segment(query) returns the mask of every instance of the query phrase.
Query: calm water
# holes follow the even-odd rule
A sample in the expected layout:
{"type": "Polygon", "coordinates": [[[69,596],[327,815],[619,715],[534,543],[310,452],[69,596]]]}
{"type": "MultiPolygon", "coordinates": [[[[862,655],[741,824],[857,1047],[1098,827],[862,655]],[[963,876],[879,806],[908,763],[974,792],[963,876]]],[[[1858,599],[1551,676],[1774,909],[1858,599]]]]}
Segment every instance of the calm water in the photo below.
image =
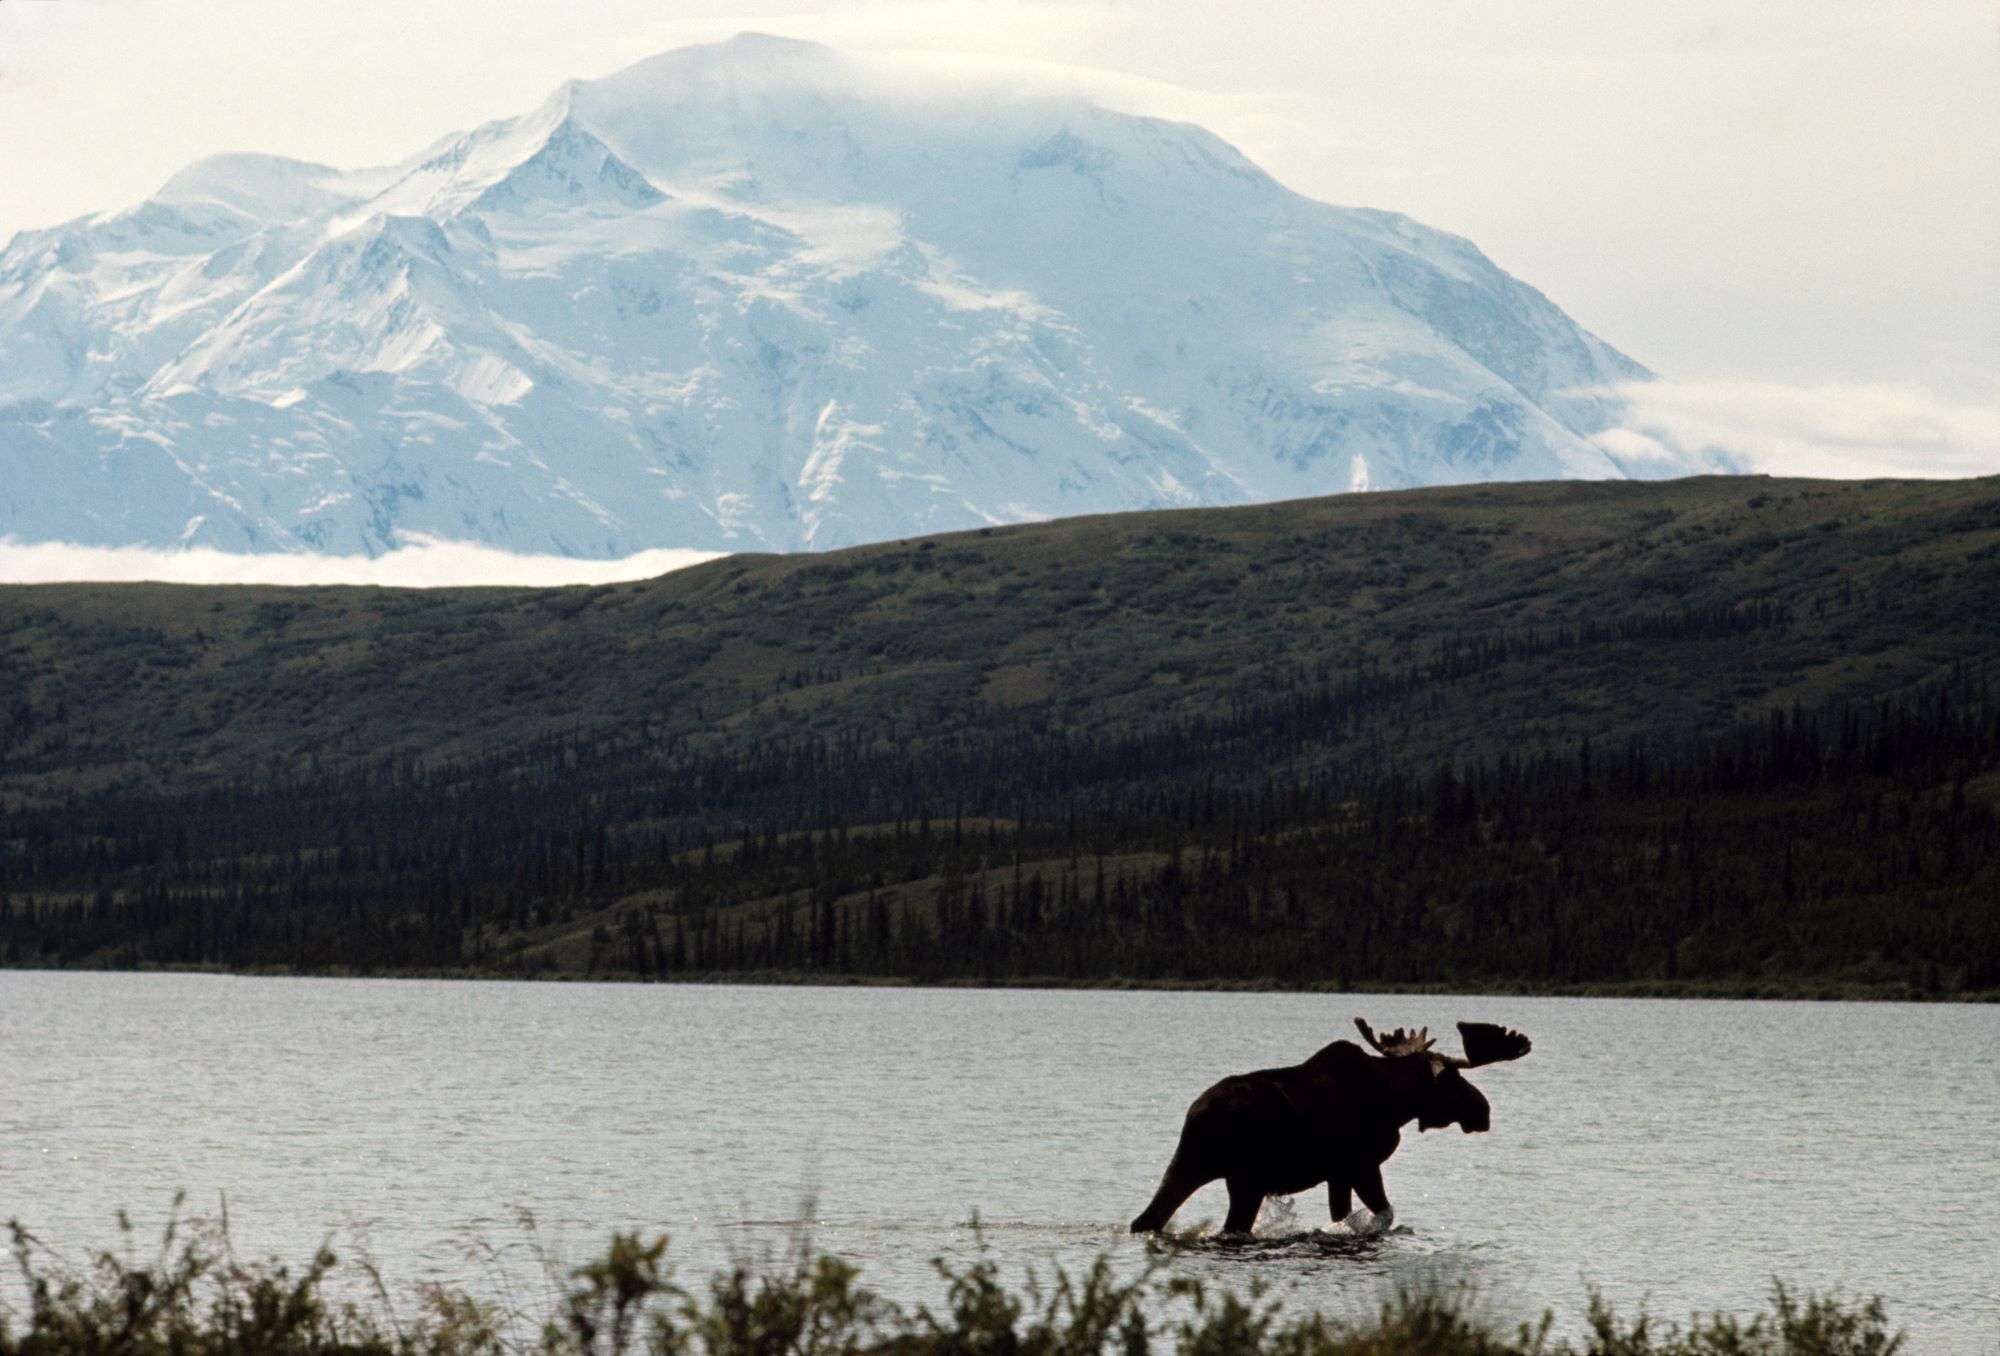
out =
{"type": "MultiPolygon", "coordinates": [[[[1379,1026],[1500,1020],[1535,1038],[1531,1057],[1474,1074],[1495,1108],[1491,1135],[1410,1134],[1386,1172],[1397,1232],[1367,1247],[1180,1251],[1169,1265],[1224,1281],[1262,1276],[1299,1301],[1335,1310],[1366,1309],[1402,1278],[1468,1280],[1502,1317],[1529,1316],[1551,1303],[1568,1323],[1594,1284],[1624,1310],[1755,1309],[1770,1281],[1884,1296],[1918,1352],[2000,1352],[2000,1011],[1993,1008],[1400,997],[523,985],[0,972],[0,1216],[15,1216],[68,1253],[112,1243],[119,1208],[150,1231],[182,1188],[193,1211],[211,1214],[224,1193],[239,1253],[302,1258],[330,1232],[361,1241],[391,1279],[448,1278],[482,1286],[533,1275],[517,1210],[532,1211],[541,1242],[578,1261],[617,1227],[670,1231],[684,1275],[785,1245],[805,1219],[817,1244],[859,1260],[876,1288],[908,1301],[940,1297],[929,1259],[990,1249],[1008,1273],[1112,1250],[1137,1266],[1144,1251],[1121,1231],[1155,1187],[1188,1100],[1219,1075],[1298,1060],[1363,1014],[1379,1026]],[[500,1250],[498,1263],[469,1254],[472,1239],[500,1250]]],[[[1267,1210],[1258,1232],[1281,1238],[1325,1225],[1323,1194],[1267,1210]]],[[[1218,1223],[1226,1205],[1219,1184],[1193,1198],[1176,1224],[1218,1223]]]]}

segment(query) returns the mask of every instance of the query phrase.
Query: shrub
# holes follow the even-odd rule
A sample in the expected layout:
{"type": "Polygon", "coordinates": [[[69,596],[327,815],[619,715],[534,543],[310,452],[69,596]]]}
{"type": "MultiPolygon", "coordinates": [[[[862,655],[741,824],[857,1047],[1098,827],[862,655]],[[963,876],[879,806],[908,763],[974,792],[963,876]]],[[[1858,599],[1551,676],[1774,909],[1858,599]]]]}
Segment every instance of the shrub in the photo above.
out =
{"type": "Polygon", "coordinates": [[[523,1315],[446,1286],[423,1287],[415,1317],[401,1322],[378,1275],[362,1262],[370,1302],[335,1298],[327,1282],[341,1260],[325,1246],[302,1268],[236,1260],[223,1223],[182,1224],[175,1212],[152,1259],[134,1257],[127,1220],[125,1252],[101,1252],[80,1267],[63,1265],[17,1221],[9,1227],[29,1307],[18,1328],[0,1311],[0,1356],[681,1356],[1308,1356],[1894,1356],[1901,1346],[1877,1300],[1857,1305],[1775,1286],[1770,1310],[1745,1319],[1721,1314],[1678,1326],[1641,1314],[1627,1325],[1594,1295],[1582,1347],[1552,1338],[1550,1319],[1506,1333],[1482,1317],[1468,1293],[1400,1292],[1363,1323],[1287,1312],[1258,1287],[1236,1294],[1171,1275],[1163,1254],[1135,1278],[1121,1278],[1104,1257],[1083,1272],[1008,1288],[988,1258],[962,1268],[937,1263],[947,1293],[942,1307],[900,1308],[862,1287],[856,1266],[798,1243],[787,1258],[754,1267],[745,1262],[712,1277],[699,1295],[672,1280],[665,1239],[615,1233],[603,1255],[573,1270],[547,1315],[523,1315]]]}

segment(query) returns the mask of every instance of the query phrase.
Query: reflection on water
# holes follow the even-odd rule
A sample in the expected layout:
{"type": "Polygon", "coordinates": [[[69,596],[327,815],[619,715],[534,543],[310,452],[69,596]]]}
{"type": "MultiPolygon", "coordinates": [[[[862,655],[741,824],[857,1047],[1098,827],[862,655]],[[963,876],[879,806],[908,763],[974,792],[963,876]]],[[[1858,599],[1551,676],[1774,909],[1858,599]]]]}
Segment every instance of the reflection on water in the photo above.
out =
{"type": "Polygon", "coordinates": [[[1251,1267],[1267,1266],[1274,1262],[1294,1259],[1313,1262],[1329,1259],[1364,1261],[1378,1259],[1394,1237],[1394,1232],[1368,1235],[1312,1230],[1277,1234],[1211,1234],[1167,1235],[1162,1240],[1163,1248],[1172,1256],[1198,1256],[1241,1261],[1251,1267]]]}
{"type": "Polygon", "coordinates": [[[1620,1307],[1666,1314],[1761,1307],[1771,1282],[1885,1297],[1921,1352],[2000,1351],[2000,1011],[1991,1008],[1301,995],[482,984],[0,972],[0,1209],[73,1253],[112,1242],[117,1209],[152,1228],[178,1188],[204,1213],[226,1195],[238,1251],[301,1258],[333,1230],[360,1241],[388,1275],[532,1292],[547,1285],[541,1254],[581,1260],[615,1228],[670,1231],[684,1279],[811,1241],[859,1261],[873,1287],[906,1302],[942,1297],[933,1259],[1080,1268],[1098,1255],[1221,1284],[1264,1278],[1291,1304],[1366,1313],[1399,1284],[1470,1285],[1498,1317],[1576,1320],[1591,1284],[1620,1307]],[[1491,1134],[1410,1133],[1384,1171],[1397,1225],[1387,1236],[1355,1237],[1328,1223],[1323,1191],[1268,1204],[1254,1241],[1211,1239],[1227,1204],[1219,1183],[1190,1199],[1158,1253],[1123,1230],[1159,1180],[1189,1100],[1223,1074],[1293,1062],[1351,1029],[1355,1014],[1384,1027],[1498,1020],[1534,1037],[1532,1056],[1472,1074],[1495,1108],[1491,1134]]]}

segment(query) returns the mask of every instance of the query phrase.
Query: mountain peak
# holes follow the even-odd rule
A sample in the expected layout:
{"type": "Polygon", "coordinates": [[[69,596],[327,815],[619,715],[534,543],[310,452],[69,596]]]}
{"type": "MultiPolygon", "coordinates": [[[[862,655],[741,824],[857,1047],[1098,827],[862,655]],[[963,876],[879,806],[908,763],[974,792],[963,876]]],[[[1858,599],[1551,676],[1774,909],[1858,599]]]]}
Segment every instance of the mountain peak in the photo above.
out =
{"type": "Polygon", "coordinates": [[[576,113],[578,82],[566,82],[536,108],[519,117],[500,120],[440,141],[399,169],[388,187],[360,208],[364,213],[421,213],[446,221],[465,214],[590,211],[609,212],[641,210],[665,199],[665,194],[616,154],[576,113]]]}
{"type": "Polygon", "coordinates": [[[561,115],[544,128],[538,128],[525,156],[497,176],[474,197],[467,210],[522,212],[532,210],[616,212],[642,209],[665,200],[667,196],[638,171],[624,161],[574,115],[565,90],[561,115]]]}
{"type": "Polygon", "coordinates": [[[779,59],[836,62],[843,58],[838,49],[814,41],[753,30],[743,30],[730,37],[711,44],[692,45],[678,50],[695,59],[713,59],[723,55],[730,59],[750,59],[760,61],[779,59]]]}
{"type": "Polygon", "coordinates": [[[230,153],[211,156],[192,163],[175,174],[152,196],[152,201],[174,204],[219,204],[261,221],[278,221],[309,214],[344,196],[340,184],[342,173],[328,166],[269,154],[230,153]]]}
{"type": "Polygon", "coordinates": [[[348,173],[269,156],[219,157],[188,168],[150,206],[166,220],[87,221],[0,254],[0,398],[56,412],[0,446],[22,482],[61,490],[0,499],[0,536],[368,552],[412,531],[521,549],[603,557],[651,547],[801,549],[1085,512],[1299,497],[1350,488],[1622,474],[1598,439],[1611,407],[1587,393],[1644,373],[1463,241],[1391,214],[1339,208],[1290,193],[1209,132],[987,80],[953,81],[794,39],[748,34],[562,86],[536,108],[450,137],[391,169],[348,173]],[[138,505],[125,492],[137,463],[152,488],[138,505]]]}
{"type": "Polygon", "coordinates": [[[652,83],[670,77],[683,81],[704,75],[729,79],[795,77],[803,70],[815,69],[828,73],[853,71],[854,59],[842,50],[812,41],[754,31],[744,31],[724,40],[667,50],[641,60],[588,84],[599,87],[608,82],[652,83]]]}

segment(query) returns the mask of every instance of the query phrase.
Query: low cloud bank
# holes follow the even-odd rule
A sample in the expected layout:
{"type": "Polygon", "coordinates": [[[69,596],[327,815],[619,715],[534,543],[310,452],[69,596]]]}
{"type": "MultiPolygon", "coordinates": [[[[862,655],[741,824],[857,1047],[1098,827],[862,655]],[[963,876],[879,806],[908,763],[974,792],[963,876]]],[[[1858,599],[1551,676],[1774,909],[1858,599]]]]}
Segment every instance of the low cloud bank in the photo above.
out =
{"type": "Polygon", "coordinates": [[[95,547],[64,543],[27,543],[0,537],[0,583],[107,582],[159,582],[200,584],[371,585],[418,588],[477,586],[546,586],[612,583],[645,579],[717,558],[719,553],[661,548],[610,561],[516,554],[488,546],[410,535],[399,548],[375,557],[297,554],[237,554],[204,547],[176,550],[139,547],[95,547]]]}
{"type": "MultiPolygon", "coordinates": [[[[1716,472],[1828,478],[1957,478],[2000,474],[2000,405],[1954,402],[1917,387],[1888,385],[1798,386],[1736,381],[1677,382],[1662,380],[1624,384],[1599,393],[1621,403],[1619,422],[1593,440],[1632,474],[1650,476],[1716,472]]],[[[641,580],[717,558],[721,553],[659,548],[612,561],[516,554],[488,546],[407,534],[399,548],[375,557],[298,554],[237,554],[206,548],[97,547],[0,539],[0,583],[125,582],[426,587],[580,585],[641,580]]]]}
{"type": "Polygon", "coordinates": [[[1953,478],[2000,474],[2000,406],[1957,403],[1916,387],[1887,385],[1799,386],[1733,381],[1681,382],[1657,381],[1622,384],[1609,392],[1625,405],[1620,425],[1596,437],[1597,444],[1638,474],[1699,470],[1825,478],[1953,478]]]}

